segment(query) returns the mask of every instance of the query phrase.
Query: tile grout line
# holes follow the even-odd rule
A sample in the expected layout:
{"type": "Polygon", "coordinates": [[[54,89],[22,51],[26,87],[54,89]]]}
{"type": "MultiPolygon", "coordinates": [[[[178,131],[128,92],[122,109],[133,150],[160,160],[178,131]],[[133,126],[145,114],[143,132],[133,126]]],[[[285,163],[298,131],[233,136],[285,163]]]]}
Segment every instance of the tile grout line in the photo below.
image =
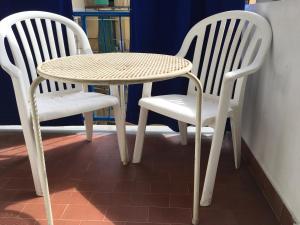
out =
{"type": "Polygon", "coordinates": [[[23,217],[20,217],[20,214],[23,213],[25,208],[25,207],[29,204],[25,202],[23,207],[22,210],[21,209],[19,214],[18,217],[21,218],[23,217]]]}
{"type": "Polygon", "coordinates": [[[21,218],[20,215],[23,211],[27,203],[24,203],[24,204],[22,208],[19,212],[17,216],[17,218],[21,218]]]}
{"type": "Polygon", "coordinates": [[[148,213],[147,218],[147,222],[150,222],[150,206],[146,209],[148,209],[147,212],[148,213]]]}
{"type": "Polygon", "coordinates": [[[66,204],[64,209],[60,217],[58,218],[62,219],[65,213],[69,207],[70,204],[66,204]]]}

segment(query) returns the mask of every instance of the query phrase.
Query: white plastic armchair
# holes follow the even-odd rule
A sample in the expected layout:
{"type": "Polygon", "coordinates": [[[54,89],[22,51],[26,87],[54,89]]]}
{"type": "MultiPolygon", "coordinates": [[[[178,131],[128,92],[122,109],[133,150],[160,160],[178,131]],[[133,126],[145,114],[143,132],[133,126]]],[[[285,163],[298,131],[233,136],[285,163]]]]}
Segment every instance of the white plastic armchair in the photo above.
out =
{"type": "MultiPolygon", "coordinates": [[[[203,96],[201,118],[202,126],[209,126],[214,128],[214,132],[201,202],[202,206],[210,205],[212,196],[225,128],[226,119],[230,118],[233,142],[235,167],[239,169],[241,157],[241,118],[245,87],[247,76],[255,73],[261,66],[271,42],[272,36],[271,28],[268,22],[261,16],[251,12],[241,11],[229,11],[214,15],[203,20],[196,24],[187,34],[180,50],[177,55],[185,57],[193,44],[195,44],[192,61],[193,65],[192,73],[198,75],[204,90],[203,96]]],[[[187,124],[196,125],[195,85],[190,81],[187,95],[175,95],[151,96],[151,84],[145,84],[143,90],[143,96],[138,103],[141,107],[138,130],[134,150],[133,163],[137,163],[141,162],[143,144],[147,119],[148,110],[170,117],[178,121],[182,144],[186,144],[187,140],[187,124]]]]}
{"type": "MultiPolygon", "coordinates": [[[[47,179],[38,175],[37,147],[35,140],[29,95],[30,83],[38,77],[36,67],[44,61],[55,58],[78,54],[93,54],[87,37],[81,27],[71,20],[62,16],[52,13],[37,11],[28,11],[14,14],[3,19],[0,23],[0,62],[2,67],[10,76],[12,80],[23,131],[32,171],[36,192],[39,195],[44,195],[46,190],[42,190],[41,179],[47,179]],[[11,52],[12,58],[9,57],[9,52],[11,52]]],[[[93,121],[92,112],[106,107],[113,107],[114,109],[117,126],[121,127],[124,126],[124,118],[121,114],[119,101],[117,87],[112,87],[112,92],[115,96],[106,95],[98,93],[84,92],[85,87],[78,84],[63,83],[50,80],[46,80],[41,83],[36,93],[37,107],[39,122],[46,121],[83,113],[85,119],[85,123],[87,140],[92,141],[93,125],[93,121]]],[[[117,129],[120,152],[123,163],[127,161],[124,141],[125,135],[124,129],[117,129]]]]}

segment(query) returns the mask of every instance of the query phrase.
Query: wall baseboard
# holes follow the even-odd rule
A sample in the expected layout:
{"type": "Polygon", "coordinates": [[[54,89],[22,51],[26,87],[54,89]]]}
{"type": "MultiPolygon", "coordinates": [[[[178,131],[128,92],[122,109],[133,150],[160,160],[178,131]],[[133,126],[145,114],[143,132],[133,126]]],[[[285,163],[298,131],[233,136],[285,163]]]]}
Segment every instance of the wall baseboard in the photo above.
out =
{"type": "Polygon", "coordinates": [[[291,214],[271,183],[267,177],[263,170],[254,156],[247,145],[243,139],[242,144],[242,150],[243,162],[246,166],[255,180],[257,184],[273,211],[277,219],[280,223],[282,225],[297,225],[293,218],[292,214],[291,214]]]}

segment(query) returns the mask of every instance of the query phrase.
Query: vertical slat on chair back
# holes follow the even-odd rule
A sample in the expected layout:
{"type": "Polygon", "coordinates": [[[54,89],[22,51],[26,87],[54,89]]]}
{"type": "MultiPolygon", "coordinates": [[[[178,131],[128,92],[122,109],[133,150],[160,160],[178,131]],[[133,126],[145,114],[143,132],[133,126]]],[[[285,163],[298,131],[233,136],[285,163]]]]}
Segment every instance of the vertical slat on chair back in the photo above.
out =
{"type": "MultiPolygon", "coordinates": [[[[188,33],[178,54],[180,56],[185,57],[194,48],[194,53],[192,58],[193,66],[192,72],[198,75],[204,88],[204,93],[215,96],[219,96],[223,77],[228,72],[242,68],[251,64],[259,53],[264,37],[260,20],[264,20],[263,18],[253,13],[240,11],[231,11],[219,14],[218,14],[205,19],[194,26],[188,33]]],[[[238,101],[242,90],[245,83],[243,78],[236,80],[233,92],[232,98],[238,101]]],[[[190,81],[188,90],[188,94],[195,94],[195,86],[190,81]]]]}
{"type": "MultiPolygon", "coordinates": [[[[47,17],[46,18],[40,17],[34,18],[35,15],[32,15],[32,18],[28,18],[28,16],[24,19],[16,19],[7,30],[9,30],[6,37],[8,44],[13,56],[14,65],[20,69],[22,73],[24,84],[28,88],[30,83],[37,77],[36,67],[43,62],[47,60],[77,54],[77,45],[75,36],[76,36],[72,29],[60,21],[47,17]]],[[[40,86],[39,93],[42,94],[46,93],[70,91],[77,90],[81,90],[81,85],[78,85],[67,83],[58,82],[46,80],[40,86]]]]}

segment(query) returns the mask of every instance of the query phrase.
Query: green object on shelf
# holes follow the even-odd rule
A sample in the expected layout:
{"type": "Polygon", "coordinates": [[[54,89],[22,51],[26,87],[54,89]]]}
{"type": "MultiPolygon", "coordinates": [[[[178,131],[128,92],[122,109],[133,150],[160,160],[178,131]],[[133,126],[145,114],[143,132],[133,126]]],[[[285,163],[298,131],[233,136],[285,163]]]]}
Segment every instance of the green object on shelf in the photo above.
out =
{"type": "Polygon", "coordinates": [[[109,5],[109,0],[95,0],[95,4],[100,5],[109,5]]]}
{"type": "Polygon", "coordinates": [[[107,17],[103,18],[104,17],[100,18],[99,19],[99,24],[98,22],[99,30],[98,37],[99,52],[103,53],[106,52],[114,52],[117,50],[117,46],[114,38],[115,34],[114,28],[114,24],[111,17],[107,17]]]}

